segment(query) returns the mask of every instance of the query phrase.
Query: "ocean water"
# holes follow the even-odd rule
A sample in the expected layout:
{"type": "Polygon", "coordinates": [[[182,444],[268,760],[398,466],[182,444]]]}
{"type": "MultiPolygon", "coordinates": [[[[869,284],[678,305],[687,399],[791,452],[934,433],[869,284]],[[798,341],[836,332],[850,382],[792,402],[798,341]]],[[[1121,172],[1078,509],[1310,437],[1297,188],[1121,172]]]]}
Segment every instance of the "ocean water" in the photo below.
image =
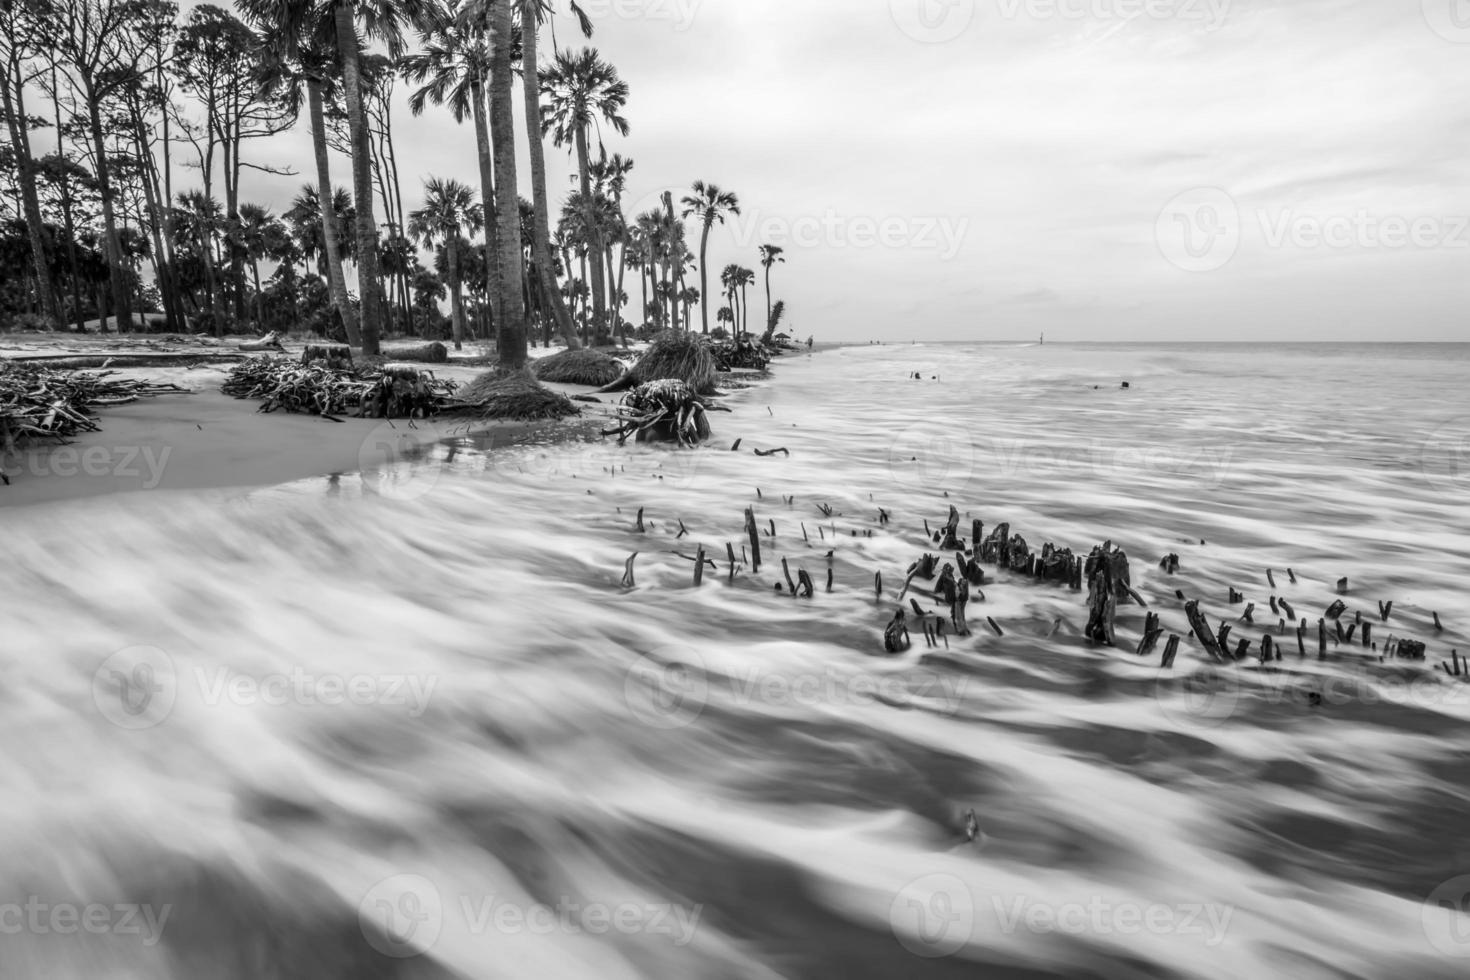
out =
{"type": "Polygon", "coordinates": [[[136,494],[0,512],[0,671],[0,976],[65,978],[1463,977],[1470,968],[1470,683],[1440,665],[1470,651],[1470,349],[1465,346],[917,345],[851,348],[782,359],[771,382],[726,396],[711,445],[691,453],[575,442],[485,453],[461,438],[374,470],[255,490],[136,494]],[[881,631],[896,609],[930,597],[899,591],[953,505],[961,516],[1083,553],[1108,540],[1125,549],[1142,606],[1120,606],[1115,648],[1087,642],[1085,594],[992,568],[968,611],[973,632],[886,655],[881,631]],[[1189,636],[1179,592],[1256,645],[1269,632],[1285,656],[1218,665],[1189,636]],[[1183,640],[1172,670],[1134,652],[1148,611],[1183,640]],[[1316,622],[1339,597],[1357,634],[1318,657],[1316,622]],[[1310,623],[1304,656],[1270,604],[1274,597],[1310,623]],[[815,580],[811,599],[787,593],[780,560],[815,580]],[[1426,642],[1424,662],[1383,657],[1398,638],[1426,642]],[[759,524],[762,569],[750,568],[744,510],[759,524]],[[697,548],[715,562],[693,585],[697,548]]]}

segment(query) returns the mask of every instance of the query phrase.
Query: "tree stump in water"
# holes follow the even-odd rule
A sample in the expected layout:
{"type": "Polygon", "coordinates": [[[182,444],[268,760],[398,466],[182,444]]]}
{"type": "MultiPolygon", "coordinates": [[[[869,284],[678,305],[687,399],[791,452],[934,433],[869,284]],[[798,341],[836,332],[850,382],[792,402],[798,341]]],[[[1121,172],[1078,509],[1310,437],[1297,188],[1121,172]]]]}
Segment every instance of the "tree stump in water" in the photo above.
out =
{"type": "Polygon", "coordinates": [[[1085,572],[1089,585],[1089,617],[1084,633],[1093,642],[1115,645],[1114,622],[1118,600],[1128,594],[1130,583],[1128,560],[1122,549],[1114,549],[1110,541],[1094,549],[1087,560],[1085,572]]]}

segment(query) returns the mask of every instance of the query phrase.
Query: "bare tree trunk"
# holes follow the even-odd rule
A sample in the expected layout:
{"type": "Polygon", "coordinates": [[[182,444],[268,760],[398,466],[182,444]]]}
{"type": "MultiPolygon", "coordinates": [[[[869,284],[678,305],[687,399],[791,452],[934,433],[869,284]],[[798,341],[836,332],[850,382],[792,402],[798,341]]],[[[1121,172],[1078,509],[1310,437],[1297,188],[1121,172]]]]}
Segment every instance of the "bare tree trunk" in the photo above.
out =
{"type": "Polygon", "coordinates": [[[375,221],[368,127],[364,107],[360,57],[353,6],[346,0],[333,0],[339,50],[342,57],[344,84],[351,141],[354,196],[356,211],[357,262],[361,308],[361,341],[364,355],[379,354],[383,320],[382,287],[379,270],[378,239],[375,221]]]}
{"type": "Polygon", "coordinates": [[[524,111],[532,181],[532,201],[535,217],[532,232],[535,268],[552,317],[570,350],[580,347],[570,312],[557,287],[550,243],[550,219],[543,134],[541,124],[536,0],[521,0],[523,42],[522,70],[524,111]]]}
{"type": "Polygon", "coordinates": [[[495,311],[499,363],[503,368],[518,369],[524,367],[528,360],[526,320],[521,283],[521,235],[513,109],[512,18],[510,2],[499,2],[490,8],[492,54],[490,122],[494,146],[496,183],[500,191],[496,197],[499,275],[496,288],[500,301],[495,311]]]}
{"type": "Polygon", "coordinates": [[[308,82],[308,92],[318,179],[318,192],[330,290],[335,305],[342,320],[349,344],[360,347],[362,339],[358,318],[352,309],[347,289],[338,237],[337,218],[333,203],[334,191],[331,183],[323,103],[322,82],[312,77],[308,82]]]}
{"type": "MultiPolygon", "coordinates": [[[[101,199],[112,296],[118,332],[122,332],[131,322],[131,303],[124,272],[124,261],[117,230],[113,187],[110,174],[99,103],[89,83],[86,94],[95,154],[98,186],[101,199]]],[[[107,332],[107,322],[105,316],[100,320],[101,332],[107,332]]]]}
{"type": "Polygon", "coordinates": [[[501,299],[493,285],[498,280],[500,255],[498,238],[499,232],[497,219],[498,203],[495,188],[495,163],[491,150],[490,127],[486,112],[486,92],[483,78],[475,78],[471,85],[471,96],[485,220],[486,254],[486,276],[491,285],[489,299],[496,322],[500,322],[504,312],[500,305],[501,299]]]}
{"type": "Polygon", "coordinates": [[[0,93],[3,97],[3,110],[9,129],[11,141],[15,150],[20,189],[36,277],[37,295],[42,313],[55,327],[62,324],[60,307],[51,278],[45,248],[44,229],[36,187],[34,166],[25,119],[24,88],[17,71],[13,99],[11,66],[7,65],[0,93]]]}

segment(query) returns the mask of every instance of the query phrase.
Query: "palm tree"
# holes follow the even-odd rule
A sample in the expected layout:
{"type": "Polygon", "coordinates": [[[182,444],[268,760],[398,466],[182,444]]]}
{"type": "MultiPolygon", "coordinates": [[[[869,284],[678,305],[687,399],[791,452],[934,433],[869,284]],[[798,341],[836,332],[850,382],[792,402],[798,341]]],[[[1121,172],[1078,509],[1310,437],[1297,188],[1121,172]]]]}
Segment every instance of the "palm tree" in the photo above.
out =
{"type": "Polygon", "coordinates": [[[731,324],[731,328],[728,332],[733,338],[734,332],[733,326],[734,320],[734,316],[732,308],[728,305],[724,305],[718,311],[717,316],[717,320],[721,328],[726,324],[731,324]]]}
{"type": "MultiPolygon", "coordinates": [[[[178,193],[177,206],[174,212],[180,231],[195,244],[197,257],[201,263],[206,285],[206,309],[217,315],[217,271],[216,234],[222,223],[223,213],[219,202],[199,189],[178,193]]],[[[222,322],[215,314],[212,326],[216,335],[222,335],[222,322]]]]}
{"type": "Polygon", "coordinates": [[[238,208],[238,216],[232,224],[232,231],[236,246],[250,266],[255,290],[255,315],[257,333],[264,330],[264,309],[259,268],[260,261],[266,258],[271,247],[272,237],[279,222],[265,207],[247,202],[238,208]]]}
{"type": "Polygon", "coordinates": [[[445,252],[446,271],[450,294],[455,350],[462,350],[466,325],[463,303],[463,282],[460,250],[462,241],[483,228],[484,214],[471,187],[454,180],[431,177],[425,183],[425,202],[423,207],[409,214],[409,234],[431,250],[442,245],[445,252]]]}
{"type": "Polygon", "coordinates": [[[735,334],[738,340],[741,332],[739,314],[738,283],[740,268],[737,264],[731,263],[724,268],[721,274],[721,282],[725,290],[725,294],[734,313],[733,317],[735,334]]]}
{"type": "MultiPolygon", "coordinates": [[[[629,89],[614,67],[601,59],[595,49],[585,48],[578,54],[568,50],[558,54],[554,63],[542,78],[542,87],[549,103],[544,115],[543,132],[551,133],[557,146],[573,145],[576,153],[584,206],[590,207],[593,200],[589,151],[589,134],[592,126],[603,120],[623,137],[629,133],[629,124],[621,114],[629,96],[629,89]]],[[[601,258],[605,253],[605,246],[596,224],[589,216],[587,224],[594,235],[593,252],[599,259],[591,263],[592,288],[595,326],[601,332],[606,321],[606,291],[601,258]]]]}
{"type": "Polygon", "coordinates": [[[360,297],[362,305],[361,331],[364,354],[375,355],[379,352],[384,310],[374,206],[371,141],[365,107],[361,41],[358,34],[359,21],[367,38],[383,42],[394,59],[402,56],[404,26],[437,24],[444,14],[433,0],[236,0],[242,13],[265,29],[277,51],[291,58],[328,37],[340,57],[351,145],[360,297]]]}
{"type": "MultiPolygon", "coordinates": [[[[241,13],[258,28],[266,57],[257,79],[263,89],[274,92],[297,114],[303,99],[308,104],[317,180],[316,197],[336,201],[340,189],[332,186],[325,107],[340,82],[340,66],[334,52],[333,25],[319,10],[314,18],[292,20],[291,13],[275,0],[237,0],[241,13]]],[[[314,213],[321,224],[320,242],[330,294],[349,344],[360,347],[363,342],[359,318],[349,296],[343,264],[345,254],[356,249],[345,247],[353,240],[337,217],[346,209],[318,210],[314,213]]]]}
{"type": "Polygon", "coordinates": [[[756,277],[754,271],[744,267],[738,267],[734,281],[735,286],[740,290],[740,300],[742,312],[742,331],[748,334],[748,303],[746,295],[746,288],[755,283],[756,277]]]}
{"type": "MultiPolygon", "coordinates": [[[[740,209],[737,194],[723,191],[716,185],[697,180],[693,184],[693,193],[683,198],[683,217],[688,218],[696,215],[702,223],[702,232],[699,261],[700,265],[701,293],[708,293],[707,257],[710,232],[715,221],[724,224],[726,214],[740,215],[740,209]]],[[[702,309],[702,333],[709,334],[709,304],[703,304],[702,309]]]]}
{"type": "Polygon", "coordinates": [[[774,264],[785,262],[783,248],[769,244],[760,245],[761,264],[765,271],[765,283],[767,303],[767,325],[763,334],[763,341],[769,343],[774,327],[772,320],[772,312],[770,282],[770,271],[774,264]]]}
{"type": "MultiPolygon", "coordinates": [[[[421,87],[410,96],[409,107],[414,116],[422,115],[428,101],[438,105],[448,104],[456,122],[462,124],[468,116],[473,118],[478,159],[481,198],[486,202],[496,201],[494,173],[489,122],[486,112],[486,86],[489,79],[491,57],[482,14],[473,4],[463,5],[460,0],[450,0],[444,20],[421,33],[422,51],[405,57],[400,66],[406,79],[421,87]]],[[[497,236],[496,223],[492,220],[484,223],[490,278],[496,279],[497,236]]],[[[493,313],[497,322],[503,314],[497,305],[493,313]]]]}

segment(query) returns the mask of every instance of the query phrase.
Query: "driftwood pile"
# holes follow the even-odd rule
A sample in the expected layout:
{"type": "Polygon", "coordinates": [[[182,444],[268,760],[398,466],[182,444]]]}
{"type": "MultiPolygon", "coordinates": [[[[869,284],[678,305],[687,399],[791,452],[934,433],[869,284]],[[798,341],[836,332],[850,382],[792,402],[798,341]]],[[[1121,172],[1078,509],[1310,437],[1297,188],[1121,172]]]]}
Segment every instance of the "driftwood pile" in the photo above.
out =
{"type": "Polygon", "coordinates": [[[0,453],[14,453],[26,448],[28,443],[48,439],[60,442],[82,433],[100,430],[95,418],[98,409],[134,402],[141,398],[186,391],[175,385],[117,378],[114,372],[93,373],[51,369],[0,362],[0,453]]]}
{"type": "Polygon", "coordinates": [[[758,342],[741,339],[713,344],[710,349],[719,371],[726,372],[735,369],[745,369],[766,370],[772,356],[771,352],[758,342]]]}
{"type": "Polygon", "coordinates": [[[708,406],[692,386],[682,381],[667,379],[641,385],[625,398],[619,411],[619,424],[602,435],[617,435],[620,446],[634,436],[637,442],[670,441],[689,448],[709,438],[711,432],[706,413],[708,406]]]}
{"type": "Polygon", "coordinates": [[[341,416],[376,418],[423,418],[437,414],[447,405],[456,388],[455,382],[436,380],[431,373],[408,365],[391,364],[359,370],[352,368],[350,348],[309,348],[299,363],[288,358],[268,356],[253,358],[235,367],[222,386],[222,392],[237,398],[259,399],[262,414],[278,410],[296,414],[312,414],[336,421],[341,416]]]}

